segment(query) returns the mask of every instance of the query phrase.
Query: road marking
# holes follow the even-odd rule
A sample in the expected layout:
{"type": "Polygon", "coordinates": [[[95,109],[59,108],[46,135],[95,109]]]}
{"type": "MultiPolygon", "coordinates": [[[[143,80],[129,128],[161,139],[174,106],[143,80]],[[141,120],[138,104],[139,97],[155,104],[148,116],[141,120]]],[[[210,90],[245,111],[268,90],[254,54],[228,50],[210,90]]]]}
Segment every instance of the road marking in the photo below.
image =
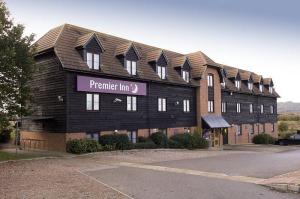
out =
{"type": "Polygon", "coordinates": [[[97,179],[91,176],[90,176],[87,174],[79,170],[77,170],[77,172],[89,178],[94,181],[103,185],[113,190],[126,197],[130,199],[134,199],[134,198],[119,190],[105,183],[104,183],[97,179]]]}
{"type": "Polygon", "coordinates": [[[255,184],[259,184],[266,179],[244,176],[233,176],[222,173],[208,172],[195,170],[185,169],[176,168],[160,166],[149,165],[132,163],[126,162],[122,162],[114,164],[116,165],[137,168],[159,171],[167,172],[184,174],[200,176],[212,178],[216,178],[221,179],[243,182],[255,184]]]}

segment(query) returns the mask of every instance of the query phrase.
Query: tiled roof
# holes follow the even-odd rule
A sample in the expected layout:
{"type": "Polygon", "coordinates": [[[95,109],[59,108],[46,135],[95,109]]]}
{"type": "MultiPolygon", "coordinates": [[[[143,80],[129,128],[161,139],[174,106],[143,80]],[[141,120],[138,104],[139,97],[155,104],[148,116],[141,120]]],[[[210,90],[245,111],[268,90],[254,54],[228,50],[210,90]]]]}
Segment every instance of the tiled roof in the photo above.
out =
{"type": "Polygon", "coordinates": [[[262,79],[262,76],[254,73],[252,73],[252,78],[254,83],[260,83],[262,79]]]}
{"type": "Polygon", "coordinates": [[[226,77],[229,78],[236,78],[237,75],[239,71],[239,69],[234,67],[229,66],[221,64],[221,65],[226,72],[226,77]]]}
{"type": "Polygon", "coordinates": [[[263,84],[266,85],[271,85],[272,83],[272,78],[263,78],[263,84]]]}
{"type": "Polygon", "coordinates": [[[154,50],[152,51],[147,53],[147,61],[150,62],[157,62],[161,56],[162,55],[164,56],[167,62],[168,62],[168,60],[164,53],[165,52],[161,49],[156,49],[158,50],[154,50]]]}
{"type": "Polygon", "coordinates": [[[251,72],[250,71],[242,70],[240,68],[239,73],[242,81],[243,80],[249,80],[251,77],[251,72]]]}
{"type": "Polygon", "coordinates": [[[104,48],[102,43],[99,39],[95,33],[96,32],[90,32],[92,33],[88,33],[79,37],[78,38],[76,42],[75,47],[83,47],[93,38],[95,38],[97,42],[102,50],[103,52],[104,50],[104,48]]]}
{"type": "Polygon", "coordinates": [[[185,63],[187,60],[189,62],[188,58],[185,56],[178,56],[180,57],[176,57],[171,60],[172,62],[172,66],[175,67],[182,67],[185,63]]]}
{"type": "Polygon", "coordinates": [[[50,30],[36,42],[37,46],[37,52],[41,52],[49,49],[54,47],[56,43],[58,38],[62,31],[64,27],[64,25],[61,25],[61,26],[54,28],[50,30]]]}

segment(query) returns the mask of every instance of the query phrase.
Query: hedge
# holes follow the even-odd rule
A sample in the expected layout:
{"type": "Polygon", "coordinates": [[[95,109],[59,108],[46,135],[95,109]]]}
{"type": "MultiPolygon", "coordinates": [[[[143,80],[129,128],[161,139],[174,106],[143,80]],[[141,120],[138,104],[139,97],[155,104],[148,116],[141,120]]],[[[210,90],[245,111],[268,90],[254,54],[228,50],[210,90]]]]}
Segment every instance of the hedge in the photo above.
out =
{"type": "Polygon", "coordinates": [[[131,149],[132,147],[132,145],[128,138],[127,134],[106,134],[108,135],[103,135],[99,137],[99,143],[103,146],[105,146],[105,149],[112,150],[122,150],[131,149]]]}
{"type": "Polygon", "coordinates": [[[164,134],[166,133],[160,132],[155,132],[157,133],[152,133],[150,136],[150,138],[157,146],[162,147],[167,147],[168,141],[168,139],[166,135],[164,134]]]}
{"type": "Polygon", "coordinates": [[[101,151],[102,149],[101,145],[96,141],[95,140],[87,139],[74,139],[76,140],[71,140],[67,141],[66,147],[66,151],[70,153],[78,154],[94,152],[101,151]]]}
{"type": "Polygon", "coordinates": [[[209,145],[207,140],[206,140],[199,135],[201,134],[196,133],[192,134],[188,133],[183,133],[185,134],[177,134],[172,136],[169,141],[169,147],[172,148],[178,148],[195,149],[199,149],[208,148],[209,145]]]}
{"type": "Polygon", "coordinates": [[[261,134],[255,135],[253,138],[253,143],[256,144],[274,144],[275,142],[275,138],[274,138],[268,134],[263,133],[261,134]]]}
{"type": "Polygon", "coordinates": [[[136,149],[154,149],[159,147],[151,140],[147,140],[146,142],[140,142],[133,144],[133,148],[136,149]]]}

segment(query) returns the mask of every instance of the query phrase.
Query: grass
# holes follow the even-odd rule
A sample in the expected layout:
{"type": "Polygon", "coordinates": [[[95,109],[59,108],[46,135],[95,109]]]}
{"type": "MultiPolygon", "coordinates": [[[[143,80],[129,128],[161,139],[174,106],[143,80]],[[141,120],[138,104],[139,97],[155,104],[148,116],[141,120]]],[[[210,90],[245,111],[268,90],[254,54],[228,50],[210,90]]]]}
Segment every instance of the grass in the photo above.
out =
{"type": "Polygon", "coordinates": [[[31,158],[40,157],[39,155],[35,154],[23,154],[17,153],[19,154],[14,153],[4,152],[5,151],[0,151],[0,162],[3,161],[12,160],[27,159],[31,158]]]}

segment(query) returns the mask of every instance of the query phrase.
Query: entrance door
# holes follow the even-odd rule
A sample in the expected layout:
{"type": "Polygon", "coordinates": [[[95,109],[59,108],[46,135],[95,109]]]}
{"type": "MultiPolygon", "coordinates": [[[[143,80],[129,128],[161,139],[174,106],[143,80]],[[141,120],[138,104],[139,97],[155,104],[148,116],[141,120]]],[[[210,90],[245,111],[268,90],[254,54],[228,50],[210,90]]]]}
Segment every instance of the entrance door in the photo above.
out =
{"type": "Polygon", "coordinates": [[[220,147],[221,145],[220,140],[221,142],[221,135],[222,137],[221,130],[219,129],[211,129],[210,139],[211,141],[211,146],[214,147],[220,147]]]}
{"type": "Polygon", "coordinates": [[[223,137],[223,145],[229,144],[228,143],[228,131],[226,127],[225,130],[224,128],[222,133],[223,137]]]}

